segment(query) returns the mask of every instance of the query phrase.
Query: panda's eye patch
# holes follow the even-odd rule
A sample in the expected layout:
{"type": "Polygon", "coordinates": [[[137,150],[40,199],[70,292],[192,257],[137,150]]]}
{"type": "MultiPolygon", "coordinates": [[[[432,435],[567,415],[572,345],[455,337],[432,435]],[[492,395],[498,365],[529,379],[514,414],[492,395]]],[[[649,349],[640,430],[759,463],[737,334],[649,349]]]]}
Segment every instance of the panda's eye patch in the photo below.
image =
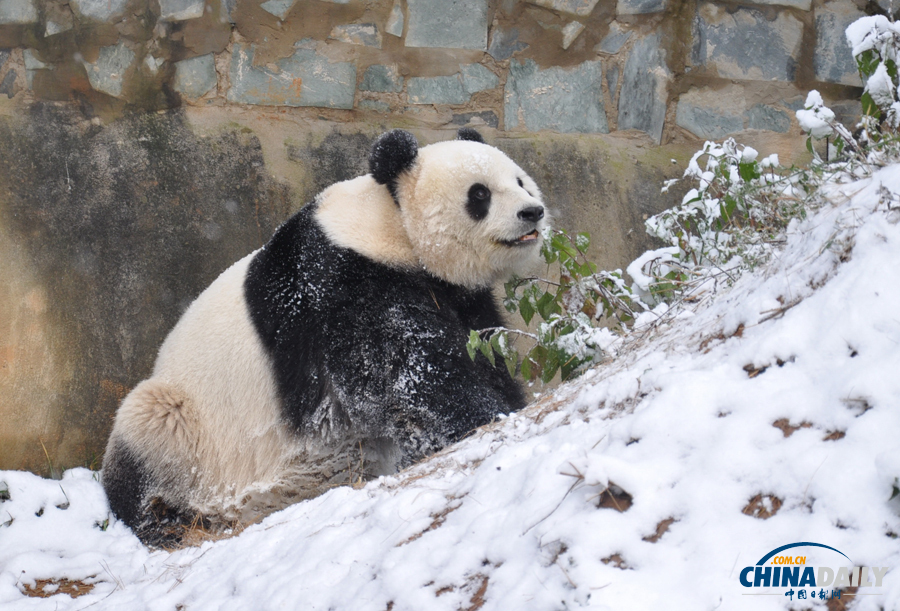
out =
{"type": "Polygon", "coordinates": [[[523,182],[520,177],[519,179],[517,176],[517,183],[520,188],[524,188],[524,186],[523,182]]]}
{"type": "Polygon", "coordinates": [[[470,188],[468,192],[468,199],[466,205],[467,212],[471,218],[477,221],[483,220],[487,216],[491,200],[491,192],[485,185],[478,183],[474,183],[470,188]]]}

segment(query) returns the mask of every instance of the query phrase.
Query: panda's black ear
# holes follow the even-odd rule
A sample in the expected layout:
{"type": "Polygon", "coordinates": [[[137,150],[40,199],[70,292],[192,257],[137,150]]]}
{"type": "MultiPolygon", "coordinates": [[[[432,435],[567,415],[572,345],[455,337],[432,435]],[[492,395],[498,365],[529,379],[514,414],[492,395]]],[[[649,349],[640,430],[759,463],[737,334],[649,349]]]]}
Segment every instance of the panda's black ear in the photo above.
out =
{"type": "Polygon", "coordinates": [[[470,141],[478,142],[484,144],[485,142],[481,134],[473,128],[463,127],[458,130],[457,135],[457,140],[470,141]]]}
{"type": "Polygon", "coordinates": [[[404,130],[396,129],[382,135],[374,142],[369,157],[369,167],[371,175],[380,184],[386,185],[396,200],[396,182],[401,173],[411,168],[415,161],[418,153],[418,144],[414,135],[404,130]]]}

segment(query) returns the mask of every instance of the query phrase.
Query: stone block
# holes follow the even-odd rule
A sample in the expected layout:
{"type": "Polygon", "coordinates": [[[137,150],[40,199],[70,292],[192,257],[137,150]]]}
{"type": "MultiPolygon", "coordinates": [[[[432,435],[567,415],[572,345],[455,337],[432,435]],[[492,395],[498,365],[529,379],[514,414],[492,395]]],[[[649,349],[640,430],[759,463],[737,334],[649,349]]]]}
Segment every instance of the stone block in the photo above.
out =
{"type": "Polygon", "coordinates": [[[84,63],[90,83],[93,89],[119,98],[122,94],[125,72],[134,63],[135,55],[123,42],[113,46],[104,47],[100,49],[97,61],[93,63],[84,63]]]}
{"type": "Polygon", "coordinates": [[[618,0],[616,10],[616,15],[628,15],[647,14],[661,12],[666,8],[667,0],[618,0]]]}
{"type": "Polygon", "coordinates": [[[485,126],[496,129],[499,125],[499,120],[496,114],[492,111],[475,112],[454,114],[450,124],[463,126],[467,125],[478,126],[485,126]]]}
{"type": "Polygon", "coordinates": [[[389,34],[398,37],[402,36],[405,20],[403,10],[399,0],[394,0],[394,2],[385,27],[385,31],[389,34]]]}
{"type": "Polygon", "coordinates": [[[470,96],[465,90],[458,74],[454,75],[434,77],[413,77],[408,80],[407,92],[410,104],[438,104],[457,105],[466,103],[470,96]]]}
{"type": "Polygon", "coordinates": [[[610,30],[595,49],[596,51],[611,54],[615,54],[619,52],[622,47],[628,40],[631,36],[631,31],[624,28],[614,20],[610,25],[610,30]]]}
{"type": "Polygon", "coordinates": [[[496,60],[501,61],[509,58],[517,52],[528,48],[528,44],[518,40],[519,35],[519,31],[515,28],[507,30],[498,28],[492,29],[490,46],[487,52],[496,60]]]}
{"type": "Polygon", "coordinates": [[[93,20],[106,22],[116,20],[124,14],[128,0],[70,0],[70,5],[74,11],[82,16],[93,20]]]}
{"type": "Polygon", "coordinates": [[[608,125],[602,97],[602,67],[598,60],[588,61],[572,68],[555,67],[541,70],[533,60],[522,61],[512,60],[505,89],[504,122],[505,129],[509,131],[520,129],[531,131],[549,130],[567,133],[608,133],[608,125]]]}
{"type": "Polygon", "coordinates": [[[877,4],[885,13],[889,15],[893,14],[895,17],[899,11],[900,13],[900,2],[897,0],[878,0],[877,4]]]}
{"type": "Polygon", "coordinates": [[[9,59],[11,55],[10,49],[0,49],[0,71],[4,67],[6,63],[9,59]]]}
{"type": "Polygon", "coordinates": [[[48,37],[71,30],[73,27],[73,23],[71,19],[66,22],[51,20],[53,19],[48,19],[46,23],[44,36],[48,37]]]}
{"type": "Polygon", "coordinates": [[[786,133],[790,130],[791,124],[790,116],[785,112],[769,105],[757,104],[752,107],[745,112],[746,123],[749,129],[755,129],[772,131],[782,133],[786,133]]]}
{"type": "Polygon", "coordinates": [[[0,25],[26,25],[33,24],[38,22],[38,14],[33,0],[0,0],[0,25]]]}
{"type": "Polygon", "coordinates": [[[461,79],[463,88],[469,96],[480,91],[496,88],[499,84],[499,80],[498,76],[482,65],[477,63],[466,65],[461,67],[461,79]]]}
{"type": "Polygon", "coordinates": [[[676,124],[701,138],[715,140],[744,130],[744,114],[745,109],[744,94],[742,87],[732,86],[723,90],[695,89],[683,94],[678,101],[676,109],[676,124]]]}
{"type": "Polygon", "coordinates": [[[567,49],[581,33],[585,29],[584,25],[577,21],[573,21],[562,28],[562,33],[563,37],[562,42],[562,48],[567,49]]]}
{"type": "Polygon", "coordinates": [[[268,0],[260,4],[260,8],[279,18],[280,20],[284,20],[294,4],[294,0],[268,0]]]}
{"type": "Polygon", "coordinates": [[[16,81],[19,74],[11,68],[0,83],[0,95],[4,94],[10,99],[14,97],[19,90],[16,86],[16,81]]]}
{"type": "Polygon", "coordinates": [[[205,0],[159,0],[160,10],[160,20],[165,21],[181,21],[198,18],[203,16],[205,4],[205,0]]]}
{"type": "Polygon", "coordinates": [[[585,16],[589,15],[597,4],[599,0],[528,0],[530,3],[561,12],[573,14],[581,16],[585,16]]]}
{"type": "Polygon", "coordinates": [[[376,111],[382,113],[387,113],[390,111],[390,107],[387,103],[377,100],[363,99],[359,101],[358,105],[360,109],[376,111]]]}
{"type": "Polygon", "coordinates": [[[347,24],[334,27],[330,33],[329,38],[346,43],[377,48],[381,48],[382,42],[382,37],[380,32],[374,23],[365,23],[361,24],[347,24]]]}
{"type": "Polygon", "coordinates": [[[732,79],[794,81],[804,25],[788,12],[781,12],[771,21],[758,9],[742,7],[730,14],[724,7],[709,3],[700,6],[694,60],[715,69],[720,77],[732,79]]]}
{"type": "Polygon", "coordinates": [[[217,74],[215,68],[215,59],[213,54],[207,54],[175,63],[174,89],[189,99],[201,98],[217,86],[217,74]]]}
{"type": "Polygon", "coordinates": [[[396,66],[381,65],[375,64],[366,69],[360,86],[360,90],[374,92],[398,92],[402,91],[404,79],[400,75],[396,66]]]}
{"type": "Polygon", "coordinates": [[[816,79],[820,81],[856,86],[862,86],[857,67],[844,33],[847,27],[865,14],[857,9],[853,2],[830,2],[815,9],[816,45],[813,61],[816,79]]]}
{"type": "Polygon", "coordinates": [[[302,47],[302,42],[295,44],[294,54],[275,63],[276,69],[253,65],[254,48],[250,45],[236,44],[233,49],[230,71],[231,84],[226,98],[232,102],[248,104],[297,107],[308,106],[347,109],[353,109],[356,80],[356,64],[349,62],[330,62],[312,49],[302,47]]]}
{"type": "Polygon", "coordinates": [[[408,24],[406,39],[406,47],[451,48],[472,49],[485,51],[487,47],[488,17],[488,0],[407,0],[408,24]]]}
{"type": "Polygon", "coordinates": [[[659,34],[654,34],[641,39],[633,46],[623,69],[621,89],[618,102],[618,130],[637,129],[647,133],[659,144],[661,140],[666,112],[670,74],[665,62],[664,53],[660,48],[659,34]]]}
{"type": "Polygon", "coordinates": [[[808,11],[811,8],[812,0],[755,0],[754,4],[762,5],[783,6],[795,8],[808,11]]]}

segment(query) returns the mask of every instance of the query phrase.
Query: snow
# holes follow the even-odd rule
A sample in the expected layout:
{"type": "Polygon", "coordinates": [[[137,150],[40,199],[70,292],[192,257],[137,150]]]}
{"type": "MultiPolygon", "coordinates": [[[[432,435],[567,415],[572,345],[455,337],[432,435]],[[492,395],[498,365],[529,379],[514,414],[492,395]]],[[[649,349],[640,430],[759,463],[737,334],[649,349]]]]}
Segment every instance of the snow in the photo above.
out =
{"type": "MultiPolygon", "coordinates": [[[[460,443],[396,476],[384,477],[359,489],[342,487],[279,512],[235,536],[176,551],[147,550],[120,522],[110,517],[96,474],[75,468],[57,482],[21,472],[0,472],[10,499],[0,503],[0,608],[7,610],[164,610],[325,609],[364,611],[495,609],[825,609],[825,601],[789,601],[783,596],[750,596],[738,579],[740,571],[780,545],[801,541],[819,542],[842,551],[858,566],[889,567],[882,584],[867,596],[846,597],[857,611],[900,608],[900,499],[889,500],[900,473],[900,375],[900,208],[900,166],[889,166],[862,181],[827,186],[828,205],[790,226],[781,255],[700,308],[633,334],[616,359],[540,398],[534,405],[482,429],[460,443]],[[84,581],[95,588],[81,597],[27,598],[22,591],[43,579],[84,581]],[[765,520],[742,512],[756,496],[772,516],[765,520]]],[[[806,548],[812,564],[837,567],[829,553],[806,548]]]]}

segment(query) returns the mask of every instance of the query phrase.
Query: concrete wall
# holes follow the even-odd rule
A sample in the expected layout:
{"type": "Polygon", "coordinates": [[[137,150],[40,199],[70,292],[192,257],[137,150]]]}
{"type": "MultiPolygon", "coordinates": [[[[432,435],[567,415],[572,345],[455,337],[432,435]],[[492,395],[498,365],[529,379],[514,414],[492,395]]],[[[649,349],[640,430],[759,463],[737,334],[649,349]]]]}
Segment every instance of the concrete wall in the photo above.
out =
{"type": "Polygon", "coordinates": [[[793,113],[809,88],[817,87],[848,121],[858,112],[859,83],[841,34],[846,24],[877,5],[858,5],[849,0],[789,0],[751,4],[665,0],[343,0],[0,0],[0,468],[25,468],[42,472],[98,462],[117,402],[150,370],[159,344],[189,302],[229,264],[266,241],[274,227],[330,183],[364,173],[367,148],[376,135],[395,126],[412,130],[423,144],[452,137],[458,126],[472,125],[521,164],[540,184],[562,227],[591,231],[599,264],[619,268],[652,245],[641,228],[644,218],[679,201],[679,193],[658,194],[663,180],[676,176],[702,140],[740,133],[740,140],[788,161],[800,158],[803,145],[793,113]]]}

